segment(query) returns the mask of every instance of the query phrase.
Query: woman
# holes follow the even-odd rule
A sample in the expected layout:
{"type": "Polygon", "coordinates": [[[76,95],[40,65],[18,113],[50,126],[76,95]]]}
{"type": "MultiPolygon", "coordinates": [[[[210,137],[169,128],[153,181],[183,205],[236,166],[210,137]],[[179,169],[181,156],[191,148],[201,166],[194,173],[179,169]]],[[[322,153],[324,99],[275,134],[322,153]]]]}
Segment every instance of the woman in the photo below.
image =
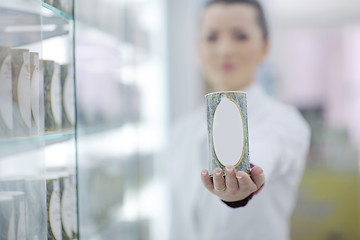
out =
{"type": "Polygon", "coordinates": [[[308,126],[300,115],[293,107],[285,105],[266,95],[255,81],[257,65],[265,58],[268,48],[268,32],[263,11],[259,2],[250,0],[213,0],[207,4],[203,12],[200,28],[199,47],[199,54],[205,78],[214,91],[230,91],[239,90],[247,92],[250,151],[250,161],[259,167],[253,169],[250,176],[243,172],[235,172],[234,166],[227,166],[226,178],[222,178],[221,169],[215,169],[213,182],[205,168],[200,174],[202,183],[199,179],[199,170],[207,166],[207,150],[206,115],[204,108],[182,120],[177,126],[172,139],[172,165],[171,172],[172,206],[171,239],[201,240],[222,239],[272,239],[276,240],[289,239],[289,219],[295,203],[297,188],[304,168],[310,134],[308,126]],[[265,184],[261,191],[247,203],[248,196],[259,189],[265,178],[265,184]],[[245,206],[238,208],[229,208],[234,207],[245,206]]]}

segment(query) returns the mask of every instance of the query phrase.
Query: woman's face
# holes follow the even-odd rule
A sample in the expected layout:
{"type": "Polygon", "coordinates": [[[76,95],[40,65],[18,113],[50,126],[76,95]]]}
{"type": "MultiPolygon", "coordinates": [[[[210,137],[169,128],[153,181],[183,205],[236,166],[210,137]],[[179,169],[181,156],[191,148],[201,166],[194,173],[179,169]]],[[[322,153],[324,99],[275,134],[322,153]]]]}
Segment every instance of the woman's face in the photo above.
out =
{"type": "Polygon", "coordinates": [[[258,14],[256,9],[250,5],[237,3],[233,4],[225,4],[219,3],[211,5],[204,10],[203,16],[200,28],[199,53],[202,66],[207,80],[216,91],[231,91],[238,90],[251,84],[255,80],[257,64],[265,57],[267,49],[267,41],[263,39],[263,34],[257,20],[258,14]]]}

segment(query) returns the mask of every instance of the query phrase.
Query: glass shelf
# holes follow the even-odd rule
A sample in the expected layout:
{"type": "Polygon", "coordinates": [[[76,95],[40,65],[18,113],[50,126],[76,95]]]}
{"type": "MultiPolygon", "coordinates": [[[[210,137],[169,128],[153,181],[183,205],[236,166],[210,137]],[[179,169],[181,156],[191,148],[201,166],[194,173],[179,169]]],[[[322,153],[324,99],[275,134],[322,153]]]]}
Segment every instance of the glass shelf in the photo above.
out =
{"type": "Polygon", "coordinates": [[[75,135],[74,130],[67,130],[69,131],[50,132],[43,135],[32,136],[24,137],[19,137],[7,139],[0,139],[0,157],[11,155],[15,153],[23,152],[37,149],[42,147],[46,145],[50,145],[63,142],[74,139],[75,135]]]}
{"type": "Polygon", "coordinates": [[[1,31],[0,46],[16,47],[36,42],[40,42],[42,40],[70,34],[69,33],[69,23],[73,18],[65,13],[45,3],[42,3],[43,8],[40,12],[35,9],[29,8],[29,10],[25,9],[18,9],[17,6],[4,6],[0,7],[0,27],[1,31]]]}
{"type": "Polygon", "coordinates": [[[65,141],[75,136],[74,130],[67,130],[69,131],[49,132],[42,135],[26,137],[20,137],[8,139],[2,140],[4,139],[0,139],[0,148],[9,146],[14,145],[27,144],[37,142],[46,142],[46,144],[50,144],[65,141]]]}
{"type": "MultiPolygon", "coordinates": [[[[39,31],[29,32],[23,31],[25,32],[14,32],[2,33],[4,34],[4,38],[0,38],[0,45],[12,47],[16,47],[36,42],[41,41],[38,36],[42,33],[39,31]]],[[[66,30],[57,30],[55,31],[44,31],[42,32],[43,36],[42,40],[43,40],[59,36],[63,36],[68,34],[70,32],[66,30]]]]}
{"type": "Polygon", "coordinates": [[[72,16],[67,13],[66,13],[59,9],[44,2],[41,2],[43,7],[46,8],[54,13],[63,17],[69,20],[74,20],[73,16],[72,16]]]}

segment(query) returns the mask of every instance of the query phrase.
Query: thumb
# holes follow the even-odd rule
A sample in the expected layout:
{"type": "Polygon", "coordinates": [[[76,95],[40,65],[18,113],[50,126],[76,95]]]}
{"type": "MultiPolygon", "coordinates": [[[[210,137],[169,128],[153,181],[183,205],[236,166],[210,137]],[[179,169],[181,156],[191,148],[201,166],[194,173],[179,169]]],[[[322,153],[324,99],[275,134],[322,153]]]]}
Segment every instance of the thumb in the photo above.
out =
{"type": "Polygon", "coordinates": [[[251,170],[251,177],[254,182],[256,185],[258,189],[263,185],[265,181],[265,178],[262,167],[256,166],[251,170]]]}

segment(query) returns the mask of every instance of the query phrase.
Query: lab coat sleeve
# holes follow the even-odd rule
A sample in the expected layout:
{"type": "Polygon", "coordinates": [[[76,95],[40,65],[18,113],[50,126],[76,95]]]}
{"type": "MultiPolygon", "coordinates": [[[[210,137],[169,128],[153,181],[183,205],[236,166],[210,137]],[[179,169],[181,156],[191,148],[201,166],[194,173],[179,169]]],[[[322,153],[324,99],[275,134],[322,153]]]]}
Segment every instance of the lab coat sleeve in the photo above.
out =
{"type": "Polygon", "coordinates": [[[193,123],[193,119],[189,118],[185,118],[176,123],[171,129],[170,139],[168,143],[167,158],[167,182],[171,209],[170,210],[170,233],[169,240],[175,240],[186,239],[190,233],[182,230],[185,229],[190,230],[189,223],[185,221],[187,212],[183,210],[184,201],[188,201],[184,192],[185,187],[182,180],[186,173],[186,169],[187,165],[185,164],[184,159],[187,155],[187,151],[186,147],[188,146],[187,141],[189,141],[186,136],[192,138],[193,123]]]}
{"type": "Polygon", "coordinates": [[[269,110],[264,117],[266,117],[267,121],[263,121],[253,129],[249,129],[254,132],[250,138],[250,162],[263,168],[266,182],[279,176],[290,169],[298,168],[301,172],[305,164],[305,161],[309,145],[310,135],[310,131],[308,125],[297,110],[288,106],[281,106],[281,108],[269,110]]]}

